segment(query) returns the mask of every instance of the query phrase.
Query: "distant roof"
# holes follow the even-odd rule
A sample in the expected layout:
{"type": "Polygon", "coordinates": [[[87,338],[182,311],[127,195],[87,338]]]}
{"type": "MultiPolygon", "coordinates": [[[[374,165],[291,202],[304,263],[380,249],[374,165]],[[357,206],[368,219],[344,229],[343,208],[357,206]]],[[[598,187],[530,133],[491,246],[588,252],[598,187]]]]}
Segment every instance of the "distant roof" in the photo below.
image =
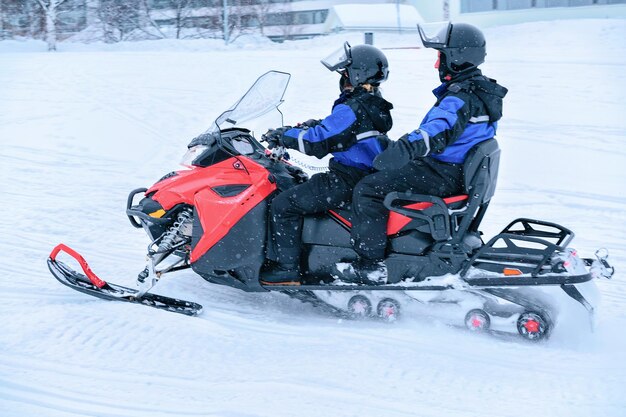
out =
{"type": "Polygon", "coordinates": [[[416,24],[425,22],[419,13],[416,8],[410,5],[399,5],[386,3],[388,4],[350,4],[336,5],[331,7],[329,17],[327,21],[333,28],[340,27],[344,29],[396,29],[400,26],[403,29],[409,29],[416,30],[416,24]]]}

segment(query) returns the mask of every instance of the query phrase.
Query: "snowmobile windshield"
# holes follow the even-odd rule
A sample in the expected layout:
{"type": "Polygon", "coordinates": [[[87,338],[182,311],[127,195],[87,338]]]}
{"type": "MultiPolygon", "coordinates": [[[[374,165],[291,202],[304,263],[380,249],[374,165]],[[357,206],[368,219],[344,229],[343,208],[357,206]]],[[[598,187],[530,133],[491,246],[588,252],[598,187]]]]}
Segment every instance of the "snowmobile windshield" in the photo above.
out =
{"type": "Polygon", "coordinates": [[[351,55],[350,51],[351,47],[348,42],[345,42],[343,46],[332,53],[327,57],[321,60],[322,64],[331,71],[335,71],[339,70],[344,69],[351,63],[351,55]]]}
{"type": "Polygon", "coordinates": [[[437,22],[422,24],[418,24],[418,31],[422,42],[425,47],[437,49],[443,48],[447,45],[452,26],[451,23],[446,21],[447,22],[437,22]]]}
{"type": "Polygon", "coordinates": [[[269,71],[258,78],[249,90],[232,106],[218,117],[213,124],[207,131],[207,133],[215,133],[235,126],[260,117],[274,110],[277,111],[278,107],[283,101],[283,97],[289,82],[291,75],[287,73],[276,71],[269,71]]]}

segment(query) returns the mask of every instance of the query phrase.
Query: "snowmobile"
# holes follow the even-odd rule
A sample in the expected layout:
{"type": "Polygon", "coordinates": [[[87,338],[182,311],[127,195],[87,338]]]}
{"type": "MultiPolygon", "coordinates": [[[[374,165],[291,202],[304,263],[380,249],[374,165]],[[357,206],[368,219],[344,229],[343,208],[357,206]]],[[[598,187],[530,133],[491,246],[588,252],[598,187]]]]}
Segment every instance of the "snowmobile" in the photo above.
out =
{"type": "Polygon", "coordinates": [[[146,267],[138,276],[139,290],[123,287],[97,278],[81,255],[64,244],[55,247],[48,260],[49,269],[60,282],[74,289],[96,297],[142,304],[194,316],[202,310],[202,305],[151,293],[153,286],[167,274],[190,268],[208,282],[252,292],[278,291],[343,317],[359,318],[372,317],[392,321],[412,311],[429,316],[444,317],[449,323],[478,331],[514,334],[529,340],[538,340],[546,338],[563,315],[576,311],[592,319],[596,293],[594,277],[611,277],[613,269],[607,261],[607,251],[596,252],[597,259],[584,259],[568,246],[575,234],[559,224],[525,218],[516,219],[485,243],[479,228],[495,190],[500,152],[496,139],[487,140],[473,147],[464,164],[465,194],[446,198],[408,193],[390,192],[383,202],[389,210],[387,273],[385,284],[367,285],[343,282],[342,277],[356,257],[350,241],[351,213],[348,207],[305,217],[302,238],[303,245],[301,285],[263,285],[258,275],[267,263],[268,234],[268,207],[274,195],[307,180],[307,173],[289,161],[283,148],[266,149],[242,123],[279,109],[290,78],[288,73],[270,71],[259,78],[237,103],[217,118],[211,128],[191,142],[183,162],[185,168],[165,175],[149,188],[134,189],[128,197],[126,213],[133,227],[144,229],[150,239],[146,267]],[[57,258],[61,251],[75,259],[84,271],[79,273],[57,258]]]}

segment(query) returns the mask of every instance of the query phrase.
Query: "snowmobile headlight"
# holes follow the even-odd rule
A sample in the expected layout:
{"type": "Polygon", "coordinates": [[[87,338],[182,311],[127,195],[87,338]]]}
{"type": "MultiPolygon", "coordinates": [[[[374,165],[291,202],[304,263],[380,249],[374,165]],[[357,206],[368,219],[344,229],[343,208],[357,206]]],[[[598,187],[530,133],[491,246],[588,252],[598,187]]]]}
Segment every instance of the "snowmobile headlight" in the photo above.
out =
{"type": "Polygon", "coordinates": [[[164,217],[162,216],[166,214],[166,211],[162,209],[160,209],[148,214],[151,217],[155,218],[159,218],[164,217]]]}
{"type": "Polygon", "coordinates": [[[197,145],[188,149],[181,161],[181,165],[188,166],[186,167],[191,167],[194,161],[208,149],[208,146],[204,145],[197,145]]]}

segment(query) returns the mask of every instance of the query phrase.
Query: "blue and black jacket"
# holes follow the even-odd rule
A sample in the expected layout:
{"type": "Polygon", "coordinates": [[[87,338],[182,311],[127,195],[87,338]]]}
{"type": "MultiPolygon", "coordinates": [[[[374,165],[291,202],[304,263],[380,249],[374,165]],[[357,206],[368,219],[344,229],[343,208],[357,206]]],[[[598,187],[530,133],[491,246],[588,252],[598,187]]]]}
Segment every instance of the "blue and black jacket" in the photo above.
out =
{"type": "Polygon", "coordinates": [[[331,114],[322,120],[309,126],[296,127],[286,131],[283,136],[283,141],[286,147],[296,149],[305,154],[321,158],[329,154],[333,155],[330,165],[331,170],[338,165],[357,169],[368,172],[372,170],[372,163],[375,157],[384,150],[376,136],[384,134],[392,128],[392,119],[390,111],[394,106],[379,95],[367,91],[361,87],[357,87],[351,92],[344,92],[334,103],[331,114]]]}
{"type": "Polygon", "coordinates": [[[508,91],[493,80],[482,75],[481,71],[477,69],[463,77],[443,84],[432,91],[437,98],[437,102],[426,115],[417,129],[400,139],[406,142],[404,148],[410,152],[411,159],[416,159],[422,157],[429,157],[441,162],[459,164],[464,162],[467,152],[476,144],[494,137],[497,129],[497,121],[502,117],[502,100],[508,91]]]}

